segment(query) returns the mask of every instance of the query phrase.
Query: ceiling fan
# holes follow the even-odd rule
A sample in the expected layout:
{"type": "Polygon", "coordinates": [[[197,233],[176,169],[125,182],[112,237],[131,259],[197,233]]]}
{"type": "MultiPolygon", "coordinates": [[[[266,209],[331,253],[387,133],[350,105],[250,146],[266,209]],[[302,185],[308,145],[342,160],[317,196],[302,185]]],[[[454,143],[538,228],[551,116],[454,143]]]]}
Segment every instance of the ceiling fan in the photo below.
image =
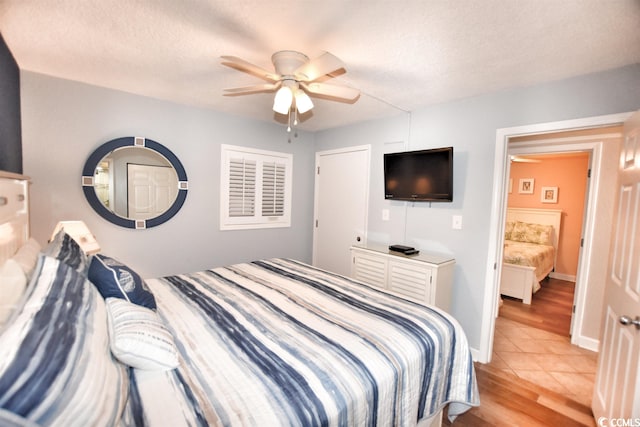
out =
{"type": "Polygon", "coordinates": [[[345,71],[343,62],[332,54],[327,52],[312,60],[302,53],[287,50],[274,53],[271,58],[276,72],[272,72],[234,56],[222,56],[222,64],[258,77],[268,82],[263,84],[225,89],[225,96],[233,96],[264,92],[270,92],[277,91],[274,100],[273,110],[281,114],[289,114],[292,110],[303,114],[314,107],[308,94],[321,96],[333,100],[345,102],[352,102],[358,98],[360,94],[359,90],[344,86],[329,84],[323,81],[335,77],[336,73],[345,71]]]}

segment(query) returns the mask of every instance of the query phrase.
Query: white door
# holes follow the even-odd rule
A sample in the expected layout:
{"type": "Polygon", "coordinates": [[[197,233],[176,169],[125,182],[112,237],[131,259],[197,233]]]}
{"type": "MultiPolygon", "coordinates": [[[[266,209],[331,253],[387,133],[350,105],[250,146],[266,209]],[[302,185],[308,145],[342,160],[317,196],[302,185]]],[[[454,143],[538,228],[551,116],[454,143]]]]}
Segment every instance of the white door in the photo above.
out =
{"type": "Polygon", "coordinates": [[[611,250],[605,291],[604,312],[602,338],[592,405],[594,415],[600,425],[623,425],[621,420],[640,419],[640,378],[638,374],[638,367],[640,360],[640,112],[636,112],[625,124],[625,139],[620,158],[614,226],[612,230],[611,250]],[[618,419],[611,424],[610,419],[618,419]]]}
{"type": "Polygon", "coordinates": [[[150,219],[158,216],[165,212],[173,203],[176,199],[178,190],[177,179],[177,175],[174,169],[170,167],[133,164],[128,164],[128,219],[150,219]]]}
{"type": "Polygon", "coordinates": [[[315,209],[313,265],[344,275],[349,275],[351,266],[350,247],[358,243],[365,243],[367,218],[369,179],[370,146],[360,146],[321,152],[316,153],[315,209]]]}

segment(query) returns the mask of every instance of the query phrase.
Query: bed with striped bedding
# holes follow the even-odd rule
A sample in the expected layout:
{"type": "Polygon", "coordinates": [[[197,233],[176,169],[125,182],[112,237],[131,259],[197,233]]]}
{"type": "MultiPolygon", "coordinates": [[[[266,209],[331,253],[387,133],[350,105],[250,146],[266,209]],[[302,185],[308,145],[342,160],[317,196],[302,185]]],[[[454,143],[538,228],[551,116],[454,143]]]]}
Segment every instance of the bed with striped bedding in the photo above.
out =
{"type": "Polygon", "coordinates": [[[285,425],[386,426],[411,426],[438,413],[447,404],[450,419],[479,403],[473,364],[465,335],[455,319],[436,308],[428,308],[387,295],[350,279],[291,260],[274,259],[234,265],[190,274],[147,280],[147,285],[155,296],[159,313],[173,335],[180,354],[179,368],[167,371],[131,370],[129,398],[121,425],[177,426],[182,425],[240,425],[269,426],[285,425]]]}

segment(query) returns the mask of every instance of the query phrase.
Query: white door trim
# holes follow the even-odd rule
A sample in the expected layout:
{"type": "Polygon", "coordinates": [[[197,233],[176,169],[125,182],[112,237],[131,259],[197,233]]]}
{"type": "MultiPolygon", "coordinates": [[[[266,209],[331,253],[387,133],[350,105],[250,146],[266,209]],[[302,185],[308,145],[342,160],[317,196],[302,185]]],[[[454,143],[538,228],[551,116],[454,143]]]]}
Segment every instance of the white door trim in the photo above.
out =
{"type": "Polygon", "coordinates": [[[317,227],[315,226],[315,222],[318,217],[319,212],[319,202],[318,198],[319,194],[319,182],[317,170],[320,164],[320,157],[327,155],[333,155],[361,151],[367,152],[367,169],[368,171],[365,182],[365,211],[363,237],[362,243],[366,245],[367,239],[369,204],[370,170],[371,145],[360,145],[358,146],[354,146],[316,152],[315,159],[315,166],[314,170],[315,175],[314,188],[314,213],[313,236],[312,265],[316,265],[317,249],[317,227]]]}
{"type": "Polygon", "coordinates": [[[508,143],[511,137],[562,131],[601,127],[615,125],[624,123],[633,112],[622,113],[570,120],[528,125],[508,128],[496,129],[496,136],[491,212],[486,267],[485,288],[482,323],[480,337],[480,347],[474,355],[475,359],[482,363],[490,363],[493,346],[495,323],[498,307],[498,294],[501,269],[497,268],[502,258],[502,245],[498,245],[504,232],[504,226],[507,199],[505,190],[508,186],[508,172],[509,168],[508,143]]]}
{"type": "MultiPolygon", "coordinates": [[[[598,340],[591,339],[582,335],[582,327],[587,290],[589,289],[589,266],[592,265],[593,235],[595,224],[595,208],[598,204],[597,196],[600,185],[600,176],[602,156],[602,141],[607,135],[593,135],[557,141],[552,140],[510,144],[507,150],[507,155],[524,155],[528,154],[579,151],[590,153],[591,182],[586,191],[585,197],[586,203],[585,216],[582,221],[584,242],[581,252],[576,279],[575,312],[572,317],[572,328],[571,343],[594,351],[598,351],[598,340]],[[582,142],[585,138],[592,141],[582,142]]],[[[619,135],[608,135],[609,137],[622,137],[619,135]]]]}

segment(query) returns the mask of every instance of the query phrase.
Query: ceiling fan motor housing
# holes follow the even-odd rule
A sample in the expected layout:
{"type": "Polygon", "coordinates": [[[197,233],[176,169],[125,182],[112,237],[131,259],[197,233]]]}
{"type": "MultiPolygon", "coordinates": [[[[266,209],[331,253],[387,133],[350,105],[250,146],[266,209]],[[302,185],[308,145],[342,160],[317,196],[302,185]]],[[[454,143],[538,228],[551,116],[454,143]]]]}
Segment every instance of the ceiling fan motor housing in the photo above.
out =
{"type": "Polygon", "coordinates": [[[299,52],[286,50],[277,52],[272,55],[272,62],[277,74],[283,75],[283,80],[287,80],[288,76],[292,80],[296,80],[295,73],[301,66],[309,62],[309,58],[305,55],[299,52]]]}

